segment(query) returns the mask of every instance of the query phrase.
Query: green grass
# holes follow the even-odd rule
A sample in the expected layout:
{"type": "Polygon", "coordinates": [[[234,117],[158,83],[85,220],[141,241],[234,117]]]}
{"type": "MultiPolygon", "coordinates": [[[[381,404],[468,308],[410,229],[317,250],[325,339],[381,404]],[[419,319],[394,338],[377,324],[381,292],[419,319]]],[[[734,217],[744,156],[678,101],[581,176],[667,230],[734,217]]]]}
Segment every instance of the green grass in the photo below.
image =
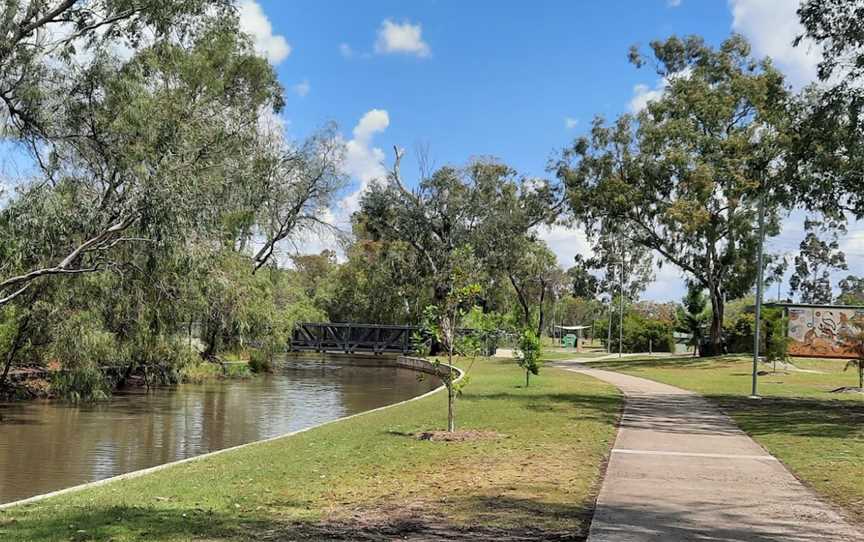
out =
{"type": "Polygon", "coordinates": [[[565,352],[547,349],[543,351],[541,359],[544,361],[564,361],[574,359],[591,359],[607,355],[607,352],[565,352]]]}
{"type": "MultiPolygon", "coordinates": [[[[591,363],[592,367],[610,369],[662,382],[697,392],[717,402],[736,422],[739,426],[770,452],[786,464],[790,470],[828,499],[846,510],[855,521],[864,522],[864,396],[857,394],[838,394],[829,392],[840,386],[857,386],[857,374],[854,370],[844,371],[845,361],[833,360],[798,359],[793,362],[800,369],[821,371],[817,374],[798,372],[771,374],[759,377],[759,392],[763,400],[747,400],[751,383],[751,361],[740,357],[707,358],[636,358],[612,359],[591,363]]],[[[760,370],[772,370],[769,365],[761,365],[760,370]]]]}
{"type": "Polygon", "coordinates": [[[440,393],[422,400],[325,426],[296,436],[254,446],[133,479],[0,512],[0,538],[6,542],[41,540],[207,540],[380,539],[431,529],[449,536],[468,528],[496,539],[514,531],[537,540],[584,536],[603,462],[613,441],[621,400],[614,388],[586,376],[547,368],[524,389],[521,370],[512,362],[484,359],[476,362],[463,396],[456,405],[459,428],[500,431],[507,438],[448,443],[419,441],[411,434],[445,426],[447,397],[440,393]]]}

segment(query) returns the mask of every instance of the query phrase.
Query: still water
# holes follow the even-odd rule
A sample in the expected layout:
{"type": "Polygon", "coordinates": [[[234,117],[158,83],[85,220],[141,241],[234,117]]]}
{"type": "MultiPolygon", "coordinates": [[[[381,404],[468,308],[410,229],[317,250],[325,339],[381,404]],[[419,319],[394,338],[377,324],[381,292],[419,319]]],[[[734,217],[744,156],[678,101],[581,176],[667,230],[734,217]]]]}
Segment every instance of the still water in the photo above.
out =
{"type": "Polygon", "coordinates": [[[122,393],[105,402],[77,406],[54,402],[33,402],[0,404],[0,504],[47,492],[286,433],[352,414],[387,405],[425,393],[436,386],[436,379],[429,377],[419,380],[416,372],[393,368],[375,368],[304,364],[267,376],[197,385],[188,384],[169,389],[146,392],[140,390],[122,393]]]}

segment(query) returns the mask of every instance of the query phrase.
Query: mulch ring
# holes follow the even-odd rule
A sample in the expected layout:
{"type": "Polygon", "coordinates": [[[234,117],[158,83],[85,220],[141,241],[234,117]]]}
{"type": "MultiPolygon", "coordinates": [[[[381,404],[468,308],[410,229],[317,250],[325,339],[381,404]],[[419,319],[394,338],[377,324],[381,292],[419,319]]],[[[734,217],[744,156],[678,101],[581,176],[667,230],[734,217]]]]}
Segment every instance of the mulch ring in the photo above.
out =
{"type": "Polygon", "coordinates": [[[440,442],[463,442],[483,440],[495,440],[509,437],[507,435],[493,431],[473,430],[458,430],[453,432],[436,430],[437,431],[426,431],[413,434],[419,440],[433,441],[440,442]]]}

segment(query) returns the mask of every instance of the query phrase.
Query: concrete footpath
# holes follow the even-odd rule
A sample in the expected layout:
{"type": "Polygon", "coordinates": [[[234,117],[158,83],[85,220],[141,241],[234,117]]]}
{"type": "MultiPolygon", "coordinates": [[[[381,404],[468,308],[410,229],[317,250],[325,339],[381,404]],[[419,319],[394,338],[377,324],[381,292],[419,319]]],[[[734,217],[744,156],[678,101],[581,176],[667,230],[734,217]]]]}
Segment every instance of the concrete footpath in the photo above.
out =
{"type": "Polygon", "coordinates": [[[799,542],[864,541],[864,536],[802,484],[778,461],[735,426],[733,422],[702,397],[678,388],[618,373],[580,367],[578,363],[565,362],[556,365],[592,376],[617,386],[626,396],[625,411],[599,496],[588,542],[698,541],[799,542]]]}

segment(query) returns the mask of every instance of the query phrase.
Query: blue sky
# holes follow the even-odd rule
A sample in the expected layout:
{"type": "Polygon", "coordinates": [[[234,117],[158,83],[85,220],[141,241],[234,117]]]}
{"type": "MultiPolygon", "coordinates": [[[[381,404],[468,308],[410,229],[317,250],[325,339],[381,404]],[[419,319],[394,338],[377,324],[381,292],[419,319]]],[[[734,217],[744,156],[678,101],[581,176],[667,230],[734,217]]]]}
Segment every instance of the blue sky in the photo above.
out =
{"type": "MultiPolygon", "coordinates": [[[[659,0],[502,2],[489,0],[468,2],[440,0],[346,2],[287,2],[271,0],[243,0],[244,26],[256,37],[263,53],[269,50],[282,82],[289,91],[284,117],[291,137],[302,137],[328,121],[336,121],[349,146],[347,170],[355,181],[342,204],[342,216],[356,207],[358,192],[392,160],[392,145],[409,149],[426,144],[436,165],[465,163],[471,156],[495,156],[527,175],[543,176],[549,156],[585,131],[596,114],[611,118],[663,92],[657,77],[650,69],[637,69],[626,61],[629,46],[677,35],[698,34],[717,45],[733,31],[744,34],[751,42],[756,56],[771,56],[797,89],[814,79],[819,52],[812,44],[793,49],[791,42],[800,31],[796,17],[797,0],[659,0]],[[274,39],[279,51],[272,57],[274,39]]],[[[566,268],[574,255],[589,249],[584,236],[577,230],[560,227],[541,232],[566,268]]],[[[664,265],[644,297],[654,300],[678,299],[683,294],[682,278],[674,266],[664,265]]],[[[800,240],[804,213],[796,212],[787,219],[783,234],[767,244],[772,252],[792,252],[800,240]]],[[[853,273],[864,267],[864,228],[853,222],[843,244],[853,273]]],[[[416,169],[410,151],[403,168],[409,180],[416,169]]],[[[320,249],[321,242],[310,242],[308,250],[320,249]]]]}
{"type": "Polygon", "coordinates": [[[292,134],[298,137],[333,119],[347,132],[371,109],[387,110],[390,124],[374,141],[386,151],[394,144],[410,148],[420,141],[428,145],[437,163],[462,163],[473,155],[493,155],[527,174],[542,175],[548,157],[586,127],[595,114],[615,116],[627,108],[636,84],[656,85],[656,77],[648,70],[637,70],[627,63],[628,46],[675,33],[698,33],[716,43],[728,35],[732,19],[726,2],[692,1],[671,9],[665,0],[634,0],[623,2],[460,2],[443,0],[359,2],[286,2],[261,0],[260,5],[276,32],[286,37],[293,50],[277,67],[286,89],[307,81],[309,92],[303,97],[291,92],[285,112],[292,134]],[[383,21],[419,26],[429,54],[375,52],[375,43],[383,21]],[[348,59],[339,51],[343,43],[354,53],[348,59]]]}

